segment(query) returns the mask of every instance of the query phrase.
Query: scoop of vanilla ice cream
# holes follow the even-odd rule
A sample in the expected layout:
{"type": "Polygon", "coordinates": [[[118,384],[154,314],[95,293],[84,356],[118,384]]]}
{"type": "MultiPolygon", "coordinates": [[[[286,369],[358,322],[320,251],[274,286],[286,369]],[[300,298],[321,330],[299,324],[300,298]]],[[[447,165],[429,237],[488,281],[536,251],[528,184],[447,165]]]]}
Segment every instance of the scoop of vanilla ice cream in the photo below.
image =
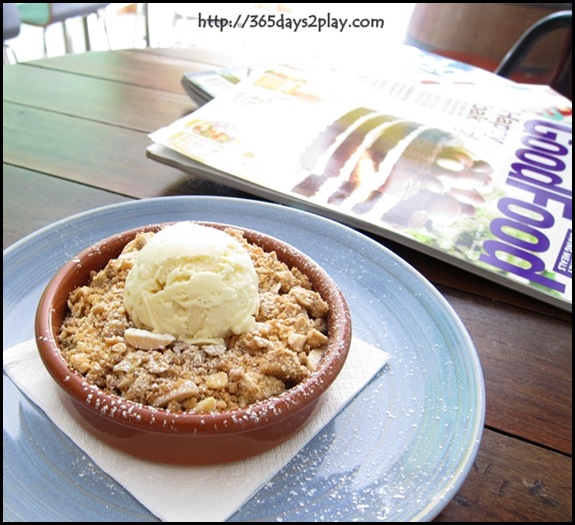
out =
{"type": "Polygon", "coordinates": [[[229,335],[245,333],[255,327],[255,316],[259,307],[258,278],[252,261],[246,249],[235,239],[224,231],[190,222],[179,222],[162,229],[151,238],[137,256],[126,280],[124,303],[127,313],[137,327],[157,333],[171,334],[178,339],[192,343],[223,343],[223,339],[229,335]]]}

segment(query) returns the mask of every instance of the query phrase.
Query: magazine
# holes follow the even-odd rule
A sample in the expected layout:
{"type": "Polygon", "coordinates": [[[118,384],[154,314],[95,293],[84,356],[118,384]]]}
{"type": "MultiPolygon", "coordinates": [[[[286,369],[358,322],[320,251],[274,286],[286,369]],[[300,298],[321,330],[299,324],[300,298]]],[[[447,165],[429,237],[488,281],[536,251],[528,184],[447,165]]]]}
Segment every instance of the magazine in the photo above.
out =
{"type": "MultiPolygon", "coordinates": [[[[452,59],[444,57],[410,46],[402,46],[400,53],[381,61],[378,67],[381,71],[385,71],[387,77],[392,70],[394,76],[411,77],[422,83],[446,83],[494,82],[504,83],[509,81],[501,77],[496,77],[486,71],[452,59]]],[[[265,69],[274,66],[264,62],[245,66],[236,66],[232,68],[221,67],[212,70],[188,72],[184,74],[181,80],[182,87],[190,97],[198,106],[202,106],[246,77],[252,74],[261,74],[265,69]]],[[[341,70],[341,60],[336,63],[331,63],[322,58],[320,63],[316,57],[311,57],[307,62],[307,67],[319,71],[330,73],[341,70]]],[[[301,70],[302,64],[302,57],[294,59],[301,70]]],[[[355,67],[353,73],[359,77],[362,73],[355,67]]],[[[290,65],[290,59],[286,58],[281,64],[290,65]]],[[[373,75],[373,65],[366,69],[373,75]]]]}
{"type": "Polygon", "coordinates": [[[181,84],[186,92],[195,103],[199,106],[203,105],[241,81],[240,75],[243,73],[243,67],[241,72],[224,68],[221,69],[195,72],[184,74],[181,80],[181,84]]]}
{"type": "Polygon", "coordinates": [[[428,74],[404,75],[337,70],[304,70],[278,63],[256,72],[224,91],[192,114],[149,135],[154,142],[147,150],[151,158],[275,201],[303,208],[407,245],[571,312],[572,296],[571,244],[572,240],[572,113],[571,102],[547,87],[517,84],[489,75],[488,81],[431,80],[428,74]]]}

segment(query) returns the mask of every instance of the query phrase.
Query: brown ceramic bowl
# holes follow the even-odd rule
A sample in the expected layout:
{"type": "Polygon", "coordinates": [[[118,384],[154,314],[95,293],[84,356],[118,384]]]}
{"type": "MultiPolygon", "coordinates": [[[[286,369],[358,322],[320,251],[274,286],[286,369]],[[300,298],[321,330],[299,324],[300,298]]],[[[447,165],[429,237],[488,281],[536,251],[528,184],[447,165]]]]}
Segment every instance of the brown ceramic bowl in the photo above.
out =
{"type": "MultiPolygon", "coordinates": [[[[62,399],[79,422],[95,435],[115,448],[148,460],[181,464],[211,464],[240,460],[274,448],[291,437],[304,425],[318,401],[339,374],[348,354],[351,338],[351,321],[347,304],[340,290],[334,281],[320,266],[307,256],[289,245],[268,235],[242,228],[248,241],[259,245],[266,251],[275,251],[280,260],[303,271],[330,307],[328,322],[328,347],[316,370],[305,380],[282,394],[252,405],[245,409],[216,413],[177,413],[131,402],[110,394],[91,384],[80,374],[70,369],[60,352],[58,340],[59,329],[67,310],[67,299],[71,291],[88,282],[91,271],[102,269],[111,258],[117,257],[124,247],[139,231],[160,229],[162,225],[151,225],[117,234],[89,247],[62,267],[47,286],[40,300],[36,315],[35,328],[37,344],[44,365],[63,392],[62,399]]],[[[227,225],[211,223],[200,223],[223,230],[227,225]]]]}

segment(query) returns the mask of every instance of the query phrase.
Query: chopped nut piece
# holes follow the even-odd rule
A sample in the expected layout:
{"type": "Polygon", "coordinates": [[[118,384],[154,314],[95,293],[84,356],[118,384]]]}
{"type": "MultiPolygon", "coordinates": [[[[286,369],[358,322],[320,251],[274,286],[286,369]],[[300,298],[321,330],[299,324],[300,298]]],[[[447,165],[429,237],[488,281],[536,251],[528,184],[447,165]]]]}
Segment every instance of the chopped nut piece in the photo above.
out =
{"type": "Polygon", "coordinates": [[[291,333],[288,337],[288,344],[290,348],[297,352],[303,352],[306,341],[306,336],[303,334],[295,333],[291,333]]]}
{"type": "Polygon", "coordinates": [[[306,363],[309,370],[314,371],[317,367],[323,355],[324,351],[320,349],[314,349],[309,352],[309,353],[307,357],[307,363],[306,363]]]}
{"type": "Polygon", "coordinates": [[[209,344],[203,346],[203,349],[206,354],[210,356],[219,356],[223,355],[226,351],[226,346],[217,344],[209,344]]]}
{"type": "Polygon", "coordinates": [[[315,348],[322,347],[326,345],[328,340],[327,336],[316,329],[311,329],[307,334],[307,342],[311,348],[315,348]]]}
{"type": "Polygon", "coordinates": [[[214,397],[209,397],[204,399],[195,405],[192,411],[195,412],[210,412],[216,410],[217,405],[216,401],[214,397]]]}
{"type": "Polygon", "coordinates": [[[224,372],[220,372],[211,375],[206,378],[206,386],[211,389],[220,390],[226,387],[228,383],[228,375],[224,372]]]}
{"type": "Polygon", "coordinates": [[[155,400],[153,404],[157,407],[163,407],[172,401],[180,401],[196,395],[198,394],[198,387],[194,382],[190,381],[186,381],[181,384],[175,388],[163,395],[158,396],[155,400]]]}
{"type": "Polygon", "coordinates": [[[137,348],[147,350],[162,349],[166,347],[170,344],[175,341],[175,337],[169,334],[159,334],[147,331],[147,330],[132,328],[127,328],[124,333],[124,337],[127,343],[137,348]]]}

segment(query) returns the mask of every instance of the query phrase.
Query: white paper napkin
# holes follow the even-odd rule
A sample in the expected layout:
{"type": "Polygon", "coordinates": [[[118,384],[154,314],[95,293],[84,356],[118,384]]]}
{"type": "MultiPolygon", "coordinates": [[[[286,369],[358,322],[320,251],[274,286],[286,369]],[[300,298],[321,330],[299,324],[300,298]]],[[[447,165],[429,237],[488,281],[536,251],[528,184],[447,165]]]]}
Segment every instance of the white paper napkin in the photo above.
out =
{"type": "Polygon", "coordinates": [[[27,341],[4,351],[3,366],[7,374],[22,391],[47,414],[50,419],[67,435],[105,472],[121,484],[152,513],[163,521],[184,522],[206,522],[224,521],[230,517],[303,448],[369,381],[385,364],[389,358],[388,354],[354,337],[348,359],[341,373],[320,402],[309,420],[299,433],[282,445],[263,454],[235,463],[210,466],[178,466],[152,463],[127,455],[99,441],[77,423],[60,401],[57,387],[42,364],[34,340],[27,341]],[[189,494],[194,494],[194,501],[201,501],[202,505],[184,503],[190,501],[189,494]]]}

